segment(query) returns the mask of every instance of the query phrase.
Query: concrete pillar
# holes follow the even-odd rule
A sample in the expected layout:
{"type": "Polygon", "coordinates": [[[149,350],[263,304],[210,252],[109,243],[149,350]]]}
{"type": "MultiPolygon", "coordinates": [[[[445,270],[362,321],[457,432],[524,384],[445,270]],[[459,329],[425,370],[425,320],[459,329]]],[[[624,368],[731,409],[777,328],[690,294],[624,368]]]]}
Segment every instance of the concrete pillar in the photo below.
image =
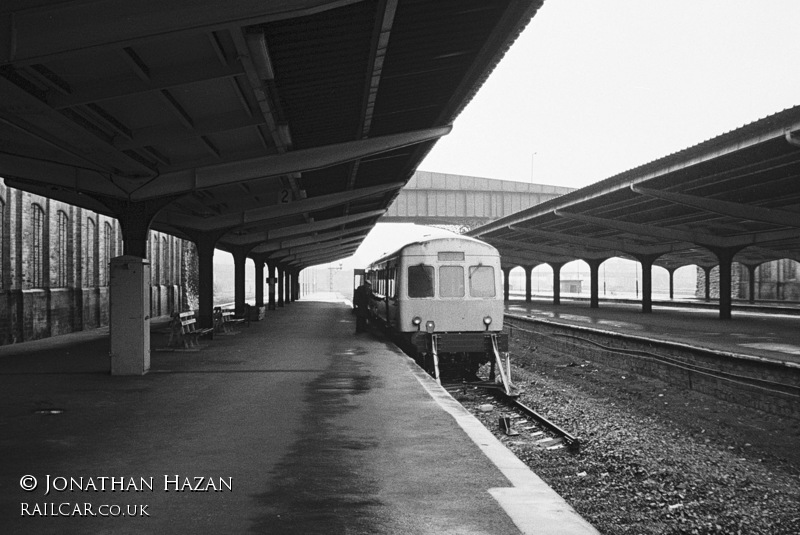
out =
{"type": "Polygon", "coordinates": [[[504,290],[503,288],[504,296],[504,300],[509,302],[510,292],[510,274],[511,268],[505,267],[507,268],[501,268],[504,275],[504,290]]]}
{"type": "Polygon", "coordinates": [[[274,264],[267,262],[267,272],[268,294],[268,310],[276,310],[276,279],[275,268],[274,264]]]}
{"type": "Polygon", "coordinates": [[[109,302],[110,312],[109,324],[111,335],[110,339],[111,375],[145,375],[150,369],[150,263],[144,258],[133,255],[124,255],[110,260],[109,302]]]}
{"type": "Polygon", "coordinates": [[[277,265],[277,287],[278,291],[277,306],[278,308],[284,307],[284,300],[285,278],[284,269],[281,265],[277,265]]]}
{"type": "Polygon", "coordinates": [[[565,263],[553,262],[549,264],[553,270],[553,305],[560,305],[560,271],[564,264],[565,263]]]}
{"type": "Polygon", "coordinates": [[[531,279],[532,271],[534,267],[532,266],[524,266],[523,268],[525,272],[525,301],[529,303],[531,300],[532,293],[531,284],[531,279]]]}
{"type": "Polygon", "coordinates": [[[111,367],[111,375],[142,375],[148,372],[150,365],[150,263],[146,260],[150,222],[160,208],[161,204],[146,202],[138,203],[134,202],[107,199],[103,201],[114,213],[119,222],[123,237],[123,255],[110,260],[109,314],[111,367]]]}

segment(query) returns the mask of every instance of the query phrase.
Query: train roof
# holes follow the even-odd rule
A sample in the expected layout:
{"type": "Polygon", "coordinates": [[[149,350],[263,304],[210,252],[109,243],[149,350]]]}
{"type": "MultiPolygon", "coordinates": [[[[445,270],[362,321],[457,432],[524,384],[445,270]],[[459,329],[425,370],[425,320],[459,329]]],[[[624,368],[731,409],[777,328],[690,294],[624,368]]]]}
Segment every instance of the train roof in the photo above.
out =
{"type": "Polygon", "coordinates": [[[454,241],[458,242],[469,243],[482,246],[492,250],[499,255],[499,253],[495,247],[481,240],[472,237],[460,235],[452,235],[454,236],[439,237],[420,240],[408,243],[391,253],[384,255],[371,263],[370,265],[380,263],[388,259],[399,255],[405,250],[417,246],[421,246],[431,244],[438,242],[454,241]]]}

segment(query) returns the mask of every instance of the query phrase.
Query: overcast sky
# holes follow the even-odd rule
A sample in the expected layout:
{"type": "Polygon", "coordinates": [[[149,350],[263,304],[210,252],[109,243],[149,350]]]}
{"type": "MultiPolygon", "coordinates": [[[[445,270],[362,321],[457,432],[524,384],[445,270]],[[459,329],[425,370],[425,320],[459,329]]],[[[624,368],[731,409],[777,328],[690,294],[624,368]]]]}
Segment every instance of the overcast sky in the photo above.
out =
{"type": "Polygon", "coordinates": [[[418,169],[431,171],[577,187],[583,187],[800,103],[800,70],[797,58],[800,5],[799,0],[547,0],[474,99],[455,122],[453,133],[440,140],[418,169]]]}

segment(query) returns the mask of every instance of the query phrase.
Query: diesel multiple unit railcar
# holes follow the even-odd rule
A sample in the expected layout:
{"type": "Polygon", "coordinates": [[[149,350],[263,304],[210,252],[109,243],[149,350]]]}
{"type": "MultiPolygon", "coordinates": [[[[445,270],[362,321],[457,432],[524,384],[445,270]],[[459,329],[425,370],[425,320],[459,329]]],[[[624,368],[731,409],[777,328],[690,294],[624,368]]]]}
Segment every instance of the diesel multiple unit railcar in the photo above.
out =
{"type": "Polygon", "coordinates": [[[499,367],[499,376],[507,393],[512,393],[514,388],[508,375],[508,337],[502,330],[504,307],[499,253],[494,247],[474,238],[455,236],[430,239],[409,244],[371,264],[364,275],[371,283],[373,295],[370,316],[382,323],[414,352],[415,359],[438,380],[445,373],[474,374],[482,364],[491,363],[491,375],[499,367]]]}

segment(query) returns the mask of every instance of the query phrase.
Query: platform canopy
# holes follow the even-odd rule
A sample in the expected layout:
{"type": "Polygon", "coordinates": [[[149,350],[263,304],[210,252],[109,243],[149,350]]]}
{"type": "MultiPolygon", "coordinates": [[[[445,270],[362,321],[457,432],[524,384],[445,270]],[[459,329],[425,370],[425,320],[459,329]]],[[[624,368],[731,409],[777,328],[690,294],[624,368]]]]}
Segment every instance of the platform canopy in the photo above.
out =
{"type": "Polygon", "coordinates": [[[8,185],[119,218],[128,253],[144,255],[142,228],[152,228],[194,240],[210,240],[220,249],[276,260],[298,269],[351,255],[438,138],[450,132],[450,126],[539,7],[542,1],[470,0],[237,0],[6,0],[0,6],[0,175],[8,185]]]}
{"type": "Polygon", "coordinates": [[[776,259],[788,258],[800,261],[800,106],[775,114],[686,149],[475,229],[467,234],[492,242],[501,252],[505,266],[535,266],[543,263],[558,264],[578,259],[597,262],[612,257],[630,258],[671,270],[693,264],[706,268],[733,261],[752,266],[776,259]]]}

